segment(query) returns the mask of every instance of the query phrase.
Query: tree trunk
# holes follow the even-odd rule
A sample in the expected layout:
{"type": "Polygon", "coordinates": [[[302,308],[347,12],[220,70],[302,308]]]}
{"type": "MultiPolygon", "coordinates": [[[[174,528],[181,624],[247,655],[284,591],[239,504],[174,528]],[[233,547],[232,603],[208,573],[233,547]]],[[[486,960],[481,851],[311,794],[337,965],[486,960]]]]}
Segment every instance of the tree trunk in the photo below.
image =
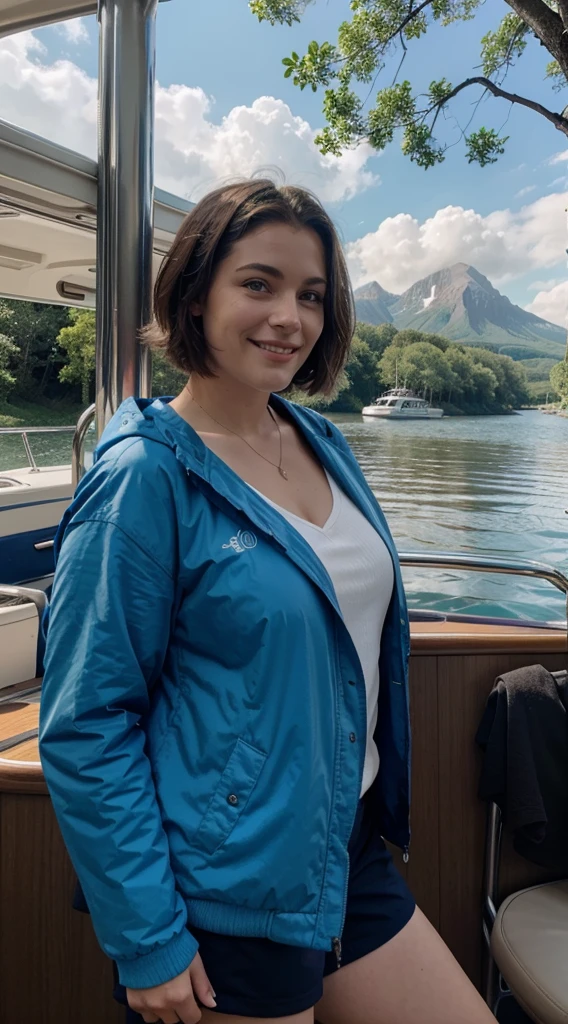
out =
{"type": "MultiPolygon", "coordinates": [[[[537,36],[544,46],[559,63],[564,73],[568,78],[568,36],[561,16],[553,10],[542,0],[505,0],[508,4],[530,27],[537,36]]],[[[561,9],[565,14],[565,4],[561,3],[561,9]]]]}

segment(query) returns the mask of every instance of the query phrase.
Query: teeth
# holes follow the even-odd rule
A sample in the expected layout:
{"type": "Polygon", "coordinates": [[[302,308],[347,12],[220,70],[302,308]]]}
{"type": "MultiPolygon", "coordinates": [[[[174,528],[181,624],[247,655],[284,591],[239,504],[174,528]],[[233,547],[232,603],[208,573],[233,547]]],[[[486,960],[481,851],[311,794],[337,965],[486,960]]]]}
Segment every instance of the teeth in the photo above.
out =
{"type": "Polygon", "coordinates": [[[264,350],[278,354],[289,354],[294,351],[293,349],[274,346],[256,342],[257,346],[264,350]]]}

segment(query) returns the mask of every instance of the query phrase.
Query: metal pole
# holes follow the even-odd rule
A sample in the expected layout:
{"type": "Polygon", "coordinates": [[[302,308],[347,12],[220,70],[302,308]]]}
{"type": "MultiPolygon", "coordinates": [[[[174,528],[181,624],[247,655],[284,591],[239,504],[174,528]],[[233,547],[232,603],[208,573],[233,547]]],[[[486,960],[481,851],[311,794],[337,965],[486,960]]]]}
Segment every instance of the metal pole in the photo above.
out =
{"type": "Polygon", "coordinates": [[[138,330],[149,319],[151,304],[152,259],[154,82],[155,78],[155,23],[158,0],[99,0],[100,43],[99,64],[98,151],[97,258],[96,420],[98,437],[124,398],[134,395],[149,396],[151,387],[150,353],[138,344],[138,330]]]}
{"type": "Polygon", "coordinates": [[[24,430],[21,435],[29,465],[31,468],[31,472],[39,472],[39,470],[36,463],[28,441],[27,434],[24,430]]]}

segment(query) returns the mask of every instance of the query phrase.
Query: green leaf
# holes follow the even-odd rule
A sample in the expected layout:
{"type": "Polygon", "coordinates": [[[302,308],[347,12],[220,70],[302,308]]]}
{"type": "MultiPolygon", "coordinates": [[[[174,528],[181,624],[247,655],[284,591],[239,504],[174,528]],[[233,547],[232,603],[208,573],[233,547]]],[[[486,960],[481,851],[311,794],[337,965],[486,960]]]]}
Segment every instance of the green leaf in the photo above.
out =
{"type": "Polygon", "coordinates": [[[482,127],[477,131],[465,137],[466,147],[466,155],[469,163],[477,162],[483,167],[496,162],[499,156],[503,154],[505,150],[505,145],[509,137],[499,137],[495,130],[482,127]]]}
{"type": "MultiPolygon", "coordinates": [[[[481,0],[377,0],[348,0],[348,17],[339,25],[336,42],[311,40],[303,57],[294,52],[282,61],[286,75],[303,91],[308,85],[314,93],[321,86],[326,88],[323,107],[327,123],[315,140],[322,153],[341,154],[345,149],[365,139],[380,152],[402,131],[402,151],[420,167],[430,168],[444,160],[449,140],[436,141],[433,130],[444,131],[444,120],[438,116],[453,102],[453,94],[480,75],[478,66],[463,69],[463,81],[454,86],[443,75],[444,54],[460,43],[453,34],[452,24],[472,20],[483,6],[492,13],[494,5],[481,0]],[[408,80],[398,81],[401,68],[411,73],[418,58],[416,46],[427,47],[424,37],[431,29],[448,31],[439,59],[440,75],[423,94],[415,93],[408,80]],[[377,89],[375,100],[370,96],[377,89]],[[371,89],[359,87],[371,84],[371,89]]],[[[544,29],[532,28],[512,9],[482,36],[480,45],[483,76],[499,85],[534,38],[547,50],[551,45],[544,29]]],[[[466,159],[484,166],[494,162],[503,152],[507,140],[492,129],[478,128],[465,136],[470,120],[462,126],[466,159]]],[[[260,20],[290,24],[300,19],[311,0],[249,0],[249,8],[260,20]]],[[[555,50],[545,72],[555,91],[568,87],[568,48],[565,58],[555,50]]],[[[542,0],[542,4],[558,17],[556,0],[542,0]]],[[[505,0],[510,9],[519,6],[511,0],[505,0]]],[[[474,103],[471,121],[476,117],[478,105],[474,103]]],[[[500,102],[496,96],[490,102],[500,102]]]]}
{"type": "Polygon", "coordinates": [[[510,12],[504,16],[497,30],[488,32],[481,40],[482,45],[481,52],[483,73],[486,77],[490,77],[500,70],[512,66],[522,54],[527,44],[527,37],[530,31],[528,26],[516,13],[510,12]]]}

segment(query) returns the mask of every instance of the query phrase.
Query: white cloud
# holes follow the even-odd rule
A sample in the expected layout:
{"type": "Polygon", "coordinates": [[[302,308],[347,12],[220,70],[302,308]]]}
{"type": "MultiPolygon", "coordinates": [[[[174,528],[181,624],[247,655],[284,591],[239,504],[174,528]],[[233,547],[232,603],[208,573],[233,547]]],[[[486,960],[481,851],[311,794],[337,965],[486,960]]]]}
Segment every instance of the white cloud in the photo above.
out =
{"type": "MultiPolygon", "coordinates": [[[[313,142],[316,132],[306,120],[294,114],[283,100],[268,96],[259,97],[249,106],[236,106],[217,124],[212,117],[213,100],[200,88],[177,84],[164,89],[158,85],[156,91],[156,185],[178,194],[196,198],[228,178],[250,175],[262,168],[277,168],[288,182],[309,186],[325,201],[347,200],[380,180],[365,167],[373,150],[365,145],[340,157],[320,155],[313,142]]],[[[97,83],[71,61],[61,60],[51,64],[44,63],[46,49],[30,32],[0,39],[0,87],[2,94],[2,117],[47,138],[91,156],[96,157],[96,105],[97,83]]]]}
{"type": "Polygon", "coordinates": [[[48,65],[41,62],[46,49],[32,33],[26,32],[0,40],[0,90],[2,97],[2,115],[5,119],[45,137],[94,157],[96,153],[96,111],[97,83],[76,65],[68,60],[61,60],[48,65]]]}
{"type": "Polygon", "coordinates": [[[547,164],[552,166],[557,164],[562,163],[568,162],[568,149],[555,154],[546,161],[547,164]]]}
{"type": "Polygon", "coordinates": [[[536,280],[530,283],[527,287],[527,291],[547,291],[551,289],[562,282],[564,278],[553,277],[545,280],[536,280]]]}
{"type": "Polygon", "coordinates": [[[520,198],[525,196],[536,189],[536,185],[529,185],[519,190],[516,194],[514,198],[520,198]]]}
{"type": "Polygon", "coordinates": [[[75,18],[63,22],[57,26],[58,31],[71,43],[76,44],[89,41],[89,34],[82,18],[75,18]]]}
{"type": "Polygon", "coordinates": [[[486,216],[459,206],[451,206],[438,210],[435,215],[421,223],[409,214],[402,213],[381,222],[376,230],[349,244],[347,248],[351,273],[355,286],[373,280],[379,281],[388,291],[401,292],[419,279],[456,262],[470,263],[497,285],[501,285],[531,270],[556,266],[564,256],[566,228],[565,208],[568,200],[568,194],[556,194],[543,197],[515,212],[507,209],[495,211],[486,216]]]}
{"type": "Polygon", "coordinates": [[[332,201],[349,198],[378,181],[365,167],[371,148],[346,153],[340,158],[320,155],[313,143],[315,132],[307,121],[294,114],[283,100],[268,96],[259,97],[249,106],[235,106],[218,125],[209,120],[212,103],[201,88],[175,85],[166,89],[158,88],[156,100],[156,174],[170,191],[178,191],[183,184],[193,199],[226,178],[242,175],[249,176],[262,167],[276,167],[285,175],[285,180],[313,188],[322,199],[332,201]]]}
{"type": "Polygon", "coordinates": [[[556,284],[550,288],[539,292],[531,303],[525,307],[529,311],[554,323],[568,327],[568,280],[556,284]]]}

